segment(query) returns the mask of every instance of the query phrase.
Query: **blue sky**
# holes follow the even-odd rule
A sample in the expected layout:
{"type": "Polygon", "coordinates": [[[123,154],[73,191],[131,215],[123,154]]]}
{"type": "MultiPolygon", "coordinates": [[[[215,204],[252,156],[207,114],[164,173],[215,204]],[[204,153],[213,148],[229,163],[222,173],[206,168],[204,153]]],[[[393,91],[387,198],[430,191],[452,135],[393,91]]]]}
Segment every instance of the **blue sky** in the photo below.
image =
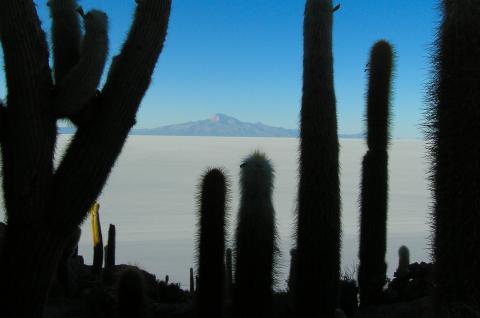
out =
{"type": "MultiPolygon", "coordinates": [[[[216,113],[225,113],[244,121],[261,122],[271,125],[293,128],[298,127],[300,104],[302,68],[302,24],[304,0],[173,0],[169,32],[165,47],[156,69],[152,83],[143,101],[137,120],[137,127],[145,128],[206,118],[216,113]]],[[[370,48],[376,40],[387,39],[394,45],[397,56],[394,85],[393,114],[393,136],[400,138],[422,138],[420,127],[423,117],[425,86],[429,78],[430,62],[429,52],[439,17],[436,0],[337,0],[343,6],[334,15],[334,37],[335,81],[339,127],[339,133],[356,133],[364,130],[363,118],[365,103],[366,74],[364,70],[370,48]]],[[[116,54],[128,31],[134,8],[135,0],[79,0],[80,5],[86,10],[97,8],[108,13],[110,20],[110,55],[116,54]]],[[[46,1],[36,0],[38,11],[45,29],[50,25],[46,1]]],[[[1,79],[0,93],[5,97],[4,78],[1,79]]]]}

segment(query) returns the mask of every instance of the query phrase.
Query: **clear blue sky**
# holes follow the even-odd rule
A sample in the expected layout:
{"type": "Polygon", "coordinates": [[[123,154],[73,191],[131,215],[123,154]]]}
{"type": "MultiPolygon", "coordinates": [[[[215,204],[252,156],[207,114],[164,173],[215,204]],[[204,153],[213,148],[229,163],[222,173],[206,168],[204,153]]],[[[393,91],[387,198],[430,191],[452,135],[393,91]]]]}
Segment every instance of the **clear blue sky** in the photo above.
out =
{"type": "MultiPolygon", "coordinates": [[[[298,126],[300,103],[302,68],[302,38],[303,0],[173,0],[169,32],[164,51],[157,66],[152,83],[139,111],[137,127],[145,128],[206,118],[216,113],[225,113],[244,121],[259,122],[293,129],[298,126]]],[[[422,136],[420,128],[423,118],[425,84],[429,77],[430,63],[429,52],[439,17],[436,0],[337,0],[343,6],[334,14],[334,36],[335,82],[340,133],[355,133],[363,131],[364,98],[366,74],[364,70],[370,47],[377,39],[388,39],[394,46],[397,54],[394,87],[393,116],[393,136],[403,138],[416,138],[422,136]]],[[[110,55],[117,53],[129,27],[134,9],[135,0],[79,0],[80,5],[86,10],[97,8],[108,13],[110,20],[110,55]]],[[[35,0],[45,30],[49,28],[49,17],[45,1],[35,0]]],[[[1,92],[5,97],[4,79],[0,78],[1,92]]]]}

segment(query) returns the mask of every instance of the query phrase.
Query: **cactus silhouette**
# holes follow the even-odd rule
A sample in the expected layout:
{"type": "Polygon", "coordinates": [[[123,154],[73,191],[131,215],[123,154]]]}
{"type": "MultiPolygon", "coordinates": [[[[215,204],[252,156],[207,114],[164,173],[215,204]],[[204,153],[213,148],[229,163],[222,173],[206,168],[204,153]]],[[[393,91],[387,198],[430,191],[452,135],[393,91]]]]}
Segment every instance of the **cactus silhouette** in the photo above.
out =
{"type": "Polygon", "coordinates": [[[234,317],[272,317],[272,291],[274,280],[274,272],[277,249],[276,241],[277,237],[275,221],[275,213],[272,202],[272,198],[274,171],[270,162],[263,153],[255,152],[241,163],[241,174],[240,179],[241,197],[236,230],[235,253],[236,258],[235,267],[234,317]]]}
{"type": "Polygon", "coordinates": [[[228,187],[228,182],[222,170],[214,168],[215,169],[209,169],[203,174],[198,197],[199,219],[198,223],[199,227],[198,232],[198,274],[201,281],[206,283],[200,285],[196,295],[197,299],[197,308],[199,317],[223,317],[223,313],[225,298],[225,236],[226,210],[228,187]]]}
{"type": "Polygon", "coordinates": [[[1,120],[0,126],[2,165],[2,178],[7,219],[7,231],[0,270],[0,305],[3,317],[38,317],[42,315],[49,288],[68,238],[84,220],[90,207],[99,195],[134,123],[137,110],[150,82],[155,65],[162,49],[167,30],[171,0],[147,0],[137,1],[134,20],[125,42],[111,66],[102,88],[97,91],[108,49],[106,14],[93,10],[79,18],[77,11],[78,3],[73,0],[51,0],[49,4],[52,21],[53,75],[50,68],[48,46],[33,0],[2,0],[0,4],[0,26],[8,100],[6,107],[0,108],[1,120]],[[54,158],[58,118],[66,118],[77,126],[76,132],[58,165],[54,167],[54,158]],[[83,34],[80,22],[84,25],[83,34]]]}
{"type": "Polygon", "coordinates": [[[338,305],[338,294],[340,270],[340,214],[339,165],[338,161],[339,151],[337,129],[336,106],[333,77],[332,36],[332,14],[333,8],[331,0],[307,0],[305,9],[304,26],[303,91],[302,99],[300,131],[300,149],[297,228],[297,253],[295,303],[298,317],[332,317],[338,305]]]}
{"type": "Polygon", "coordinates": [[[90,210],[92,223],[92,227],[93,243],[94,251],[92,268],[92,272],[95,276],[99,276],[102,272],[103,258],[103,254],[104,250],[103,245],[103,240],[101,228],[99,209],[100,206],[96,201],[92,206],[90,210]]]}
{"type": "Polygon", "coordinates": [[[410,253],[408,247],[402,245],[399,249],[398,253],[399,257],[399,261],[397,269],[395,273],[396,278],[397,277],[405,277],[408,275],[410,262],[410,253]]]}
{"type": "MultiPolygon", "coordinates": [[[[195,287],[194,276],[193,268],[190,268],[189,275],[190,280],[189,290],[192,295],[195,291],[195,287]]],[[[198,278],[197,280],[197,290],[198,288],[198,278]]]]}
{"type": "Polygon", "coordinates": [[[116,241],[116,230],[115,225],[111,224],[109,225],[108,238],[108,243],[105,249],[105,268],[110,268],[114,266],[115,266],[116,241]]]}
{"type": "Polygon", "coordinates": [[[143,276],[139,271],[133,268],[129,268],[121,276],[118,286],[118,318],[129,318],[133,317],[140,318],[146,318],[148,315],[148,305],[143,276]]]}
{"type": "Polygon", "coordinates": [[[372,49],[369,62],[369,79],[368,83],[366,120],[367,124],[367,141],[368,149],[363,159],[360,204],[361,215],[360,222],[360,245],[359,260],[360,260],[358,277],[360,296],[360,306],[367,306],[381,303],[383,299],[383,288],[386,282],[386,274],[387,266],[385,262],[388,196],[388,155],[390,104],[390,99],[393,59],[393,53],[391,45],[384,40],[376,42],[372,49]]]}
{"type": "Polygon", "coordinates": [[[431,174],[433,193],[434,263],[436,293],[435,300],[436,316],[449,316],[449,312],[456,311],[464,316],[469,314],[459,312],[458,307],[478,309],[480,305],[480,255],[477,250],[480,245],[480,238],[478,230],[480,226],[480,185],[479,181],[480,169],[480,145],[478,141],[480,136],[479,124],[480,120],[480,1],[460,1],[442,0],[442,20],[438,35],[437,46],[433,61],[435,68],[431,89],[429,113],[427,125],[427,137],[431,146],[432,169],[431,174]]]}

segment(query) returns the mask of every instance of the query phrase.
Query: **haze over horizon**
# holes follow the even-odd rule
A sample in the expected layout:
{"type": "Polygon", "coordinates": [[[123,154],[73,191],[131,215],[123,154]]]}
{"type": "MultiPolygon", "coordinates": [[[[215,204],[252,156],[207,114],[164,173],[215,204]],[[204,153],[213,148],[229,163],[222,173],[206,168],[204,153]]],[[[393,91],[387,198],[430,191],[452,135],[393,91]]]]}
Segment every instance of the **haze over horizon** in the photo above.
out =
{"type": "MultiPolygon", "coordinates": [[[[206,118],[217,113],[224,113],[247,122],[260,122],[273,126],[293,129],[298,128],[301,90],[303,43],[302,26],[304,1],[279,2],[271,0],[258,2],[238,0],[208,0],[200,2],[192,0],[173,1],[171,22],[164,51],[157,65],[152,83],[143,101],[138,115],[136,128],[150,128],[206,118]]],[[[421,127],[423,117],[425,86],[428,82],[430,65],[429,51],[435,34],[438,12],[435,0],[415,1],[387,0],[370,1],[366,0],[337,0],[341,7],[334,15],[334,38],[335,78],[339,129],[339,133],[348,134],[364,132],[364,95],[366,84],[365,67],[370,49],[374,42],[380,39],[388,39],[396,50],[396,62],[392,114],[392,137],[397,138],[422,138],[421,127]]],[[[110,59],[117,54],[132,20],[135,0],[81,0],[80,4],[86,12],[94,7],[104,11],[109,15],[110,59]]],[[[50,22],[46,1],[36,0],[37,9],[45,31],[49,34],[50,22]]],[[[5,98],[5,79],[0,77],[0,97],[5,98]]]]}

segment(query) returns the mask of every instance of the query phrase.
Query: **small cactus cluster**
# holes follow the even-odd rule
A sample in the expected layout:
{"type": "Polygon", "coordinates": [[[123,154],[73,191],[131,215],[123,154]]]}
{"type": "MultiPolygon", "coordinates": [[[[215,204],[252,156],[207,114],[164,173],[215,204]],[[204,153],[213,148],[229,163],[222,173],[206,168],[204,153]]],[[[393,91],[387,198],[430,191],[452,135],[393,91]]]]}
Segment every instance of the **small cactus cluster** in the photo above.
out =
{"type": "Polygon", "coordinates": [[[275,280],[275,261],[277,253],[275,214],[272,201],[273,179],[274,172],[271,163],[263,153],[256,151],[242,162],[240,178],[241,198],[235,237],[235,265],[233,265],[233,251],[227,248],[225,257],[225,233],[228,186],[227,178],[221,169],[210,169],[203,175],[200,189],[199,202],[199,229],[198,256],[200,285],[196,294],[198,316],[203,317],[223,317],[226,303],[232,304],[234,317],[271,317],[273,308],[273,287],[275,280]],[[252,289],[252,281],[256,283],[252,289]]]}

